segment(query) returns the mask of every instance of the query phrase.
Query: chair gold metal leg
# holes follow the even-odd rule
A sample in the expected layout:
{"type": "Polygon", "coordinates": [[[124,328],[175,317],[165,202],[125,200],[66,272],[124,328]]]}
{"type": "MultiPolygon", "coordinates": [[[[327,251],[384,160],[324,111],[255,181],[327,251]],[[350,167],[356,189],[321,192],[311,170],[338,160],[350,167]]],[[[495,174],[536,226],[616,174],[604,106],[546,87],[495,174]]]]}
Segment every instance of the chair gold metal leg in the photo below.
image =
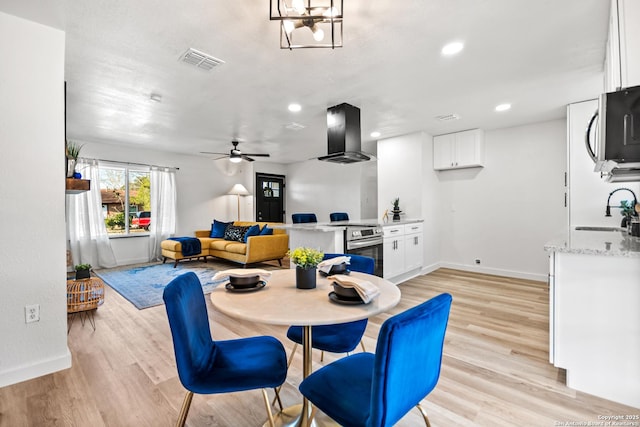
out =
{"type": "Polygon", "coordinates": [[[190,408],[191,403],[193,396],[193,392],[189,391],[188,391],[185,396],[179,416],[179,417],[176,424],[177,427],[183,427],[185,424],[187,415],[190,408]]]}
{"type": "Polygon", "coordinates": [[[287,364],[287,368],[289,368],[292,362],[294,356],[296,352],[298,344],[296,343],[295,343],[293,348],[289,359],[287,364]]]}
{"type": "Polygon", "coordinates": [[[309,423],[312,424],[314,419],[317,412],[317,407],[314,405],[312,405],[311,411],[309,419],[309,423]]]}
{"type": "Polygon", "coordinates": [[[321,351],[321,356],[320,361],[323,362],[324,355],[324,351],[321,351]]]}
{"type": "Polygon", "coordinates": [[[281,399],[279,394],[279,390],[281,387],[281,386],[277,388],[274,388],[275,396],[275,400],[277,400],[280,410],[281,413],[283,411],[283,407],[281,399]]]}
{"type": "Polygon", "coordinates": [[[275,425],[273,415],[272,413],[268,395],[266,389],[261,389],[263,395],[264,401],[266,408],[270,427],[274,427],[275,425]]]}
{"type": "MultiPolygon", "coordinates": [[[[292,350],[291,354],[287,363],[287,368],[289,368],[293,360],[295,354],[297,350],[298,344],[294,342],[294,346],[292,350]]],[[[279,391],[280,391],[282,386],[281,386],[274,389],[276,392],[276,396],[272,402],[272,405],[275,405],[277,399],[279,402],[280,408],[282,412],[282,404],[280,401],[279,395],[279,391]]]]}
{"type": "Polygon", "coordinates": [[[360,343],[363,352],[366,352],[366,350],[363,340],[361,340],[360,343]]]}
{"type": "Polygon", "coordinates": [[[416,406],[420,411],[424,419],[426,426],[427,427],[431,427],[431,425],[427,416],[426,412],[419,403],[416,406]]]}

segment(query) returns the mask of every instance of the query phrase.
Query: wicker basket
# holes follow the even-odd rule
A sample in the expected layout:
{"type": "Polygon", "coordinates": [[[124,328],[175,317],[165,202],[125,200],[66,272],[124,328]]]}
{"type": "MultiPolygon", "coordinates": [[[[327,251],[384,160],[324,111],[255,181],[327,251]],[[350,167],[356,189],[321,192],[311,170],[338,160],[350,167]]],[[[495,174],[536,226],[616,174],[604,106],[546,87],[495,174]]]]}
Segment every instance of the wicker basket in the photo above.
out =
{"type": "Polygon", "coordinates": [[[104,303],[104,283],[99,277],[91,277],[87,279],[73,280],[67,280],[67,313],[74,313],[96,309],[104,303]]]}

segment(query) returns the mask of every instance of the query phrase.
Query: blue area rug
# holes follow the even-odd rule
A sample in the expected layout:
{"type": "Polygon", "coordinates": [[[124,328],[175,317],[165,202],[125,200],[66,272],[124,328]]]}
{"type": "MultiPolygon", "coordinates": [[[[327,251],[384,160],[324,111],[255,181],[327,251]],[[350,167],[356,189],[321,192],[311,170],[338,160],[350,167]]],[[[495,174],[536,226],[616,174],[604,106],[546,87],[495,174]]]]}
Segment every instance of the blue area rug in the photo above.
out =
{"type": "Polygon", "coordinates": [[[162,298],[164,288],[173,278],[190,271],[196,273],[200,280],[205,294],[210,293],[216,286],[224,281],[214,282],[212,278],[218,270],[213,268],[184,266],[180,264],[174,269],[172,263],[166,264],[148,265],[126,269],[107,269],[96,271],[96,275],[139,309],[165,304],[162,298]]]}

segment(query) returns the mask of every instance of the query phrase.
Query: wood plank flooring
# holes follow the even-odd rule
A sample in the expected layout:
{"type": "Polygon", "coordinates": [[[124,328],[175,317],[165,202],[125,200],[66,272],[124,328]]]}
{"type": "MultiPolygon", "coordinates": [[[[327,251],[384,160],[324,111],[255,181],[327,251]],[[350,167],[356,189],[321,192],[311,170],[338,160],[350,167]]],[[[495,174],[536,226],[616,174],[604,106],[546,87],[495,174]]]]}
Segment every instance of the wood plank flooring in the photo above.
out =
{"type": "MultiPolygon", "coordinates": [[[[639,414],[639,410],[571,390],[564,385],[565,373],[548,363],[548,295],[546,283],[442,269],[401,284],[402,298],[398,306],[389,312],[370,319],[364,339],[367,350],[374,351],[377,334],[385,319],[443,292],[453,294],[453,303],[447,332],[441,377],[437,387],[423,402],[433,426],[554,426],[561,422],[598,422],[598,415],[639,414]]],[[[0,389],[0,426],[174,426],[184,393],[176,372],[172,343],[164,305],[140,311],[107,286],[105,303],[96,313],[96,332],[87,323],[83,328],[77,320],[69,333],[69,347],[74,358],[71,369],[0,389]]],[[[249,427],[263,425],[265,413],[259,390],[222,395],[195,395],[187,421],[187,426],[249,427]]],[[[263,334],[277,336],[289,352],[293,345],[286,338],[286,328],[239,321],[214,311],[207,299],[213,339],[228,339],[263,334]]],[[[302,354],[298,351],[281,394],[286,407],[300,402],[297,387],[301,379],[302,354]]],[[[421,426],[423,422],[417,410],[413,410],[397,425],[403,427],[421,426]]],[[[217,268],[224,269],[232,266],[219,262],[208,262],[217,268]]],[[[325,364],[342,355],[325,354],[325,364]]],[[[317,353],[314,358],[314,369],[322,366],[317,353]]]]}

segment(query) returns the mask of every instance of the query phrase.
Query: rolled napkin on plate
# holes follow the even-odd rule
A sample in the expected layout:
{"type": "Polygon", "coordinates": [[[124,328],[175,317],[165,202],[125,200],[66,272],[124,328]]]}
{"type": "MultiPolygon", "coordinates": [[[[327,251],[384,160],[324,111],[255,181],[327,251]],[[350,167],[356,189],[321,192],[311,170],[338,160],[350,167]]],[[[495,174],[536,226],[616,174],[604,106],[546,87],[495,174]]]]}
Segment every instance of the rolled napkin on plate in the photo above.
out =
{"type": "Polygon", "coordinates": [[[329,273],[334,265],[339,265],[344,263],[346,264],[350,264],[350,256],[339,256],[337,257],[331,258],[324,260],[317,265],[318,270],[327,274],[329,273]]]}
{"type": "Polygon", "coordinates": [[[213,277],[214,281],[227,279],[232,276],[235,277],[242,277],[259,276],[259,280],[266,282],[268,281],[272,273],[263,269],[239,269],[230,269],[217,272],[213,277]]]}
{"type": "Polygon", "coordinates": [[[365,304],[370,302],[380,294],[378,287],[369,281],[346,275],[333,275],[328,277],[328,279],[338,283],[341,286],[345,288],[354,288],[362,300],[365,304]]]}

